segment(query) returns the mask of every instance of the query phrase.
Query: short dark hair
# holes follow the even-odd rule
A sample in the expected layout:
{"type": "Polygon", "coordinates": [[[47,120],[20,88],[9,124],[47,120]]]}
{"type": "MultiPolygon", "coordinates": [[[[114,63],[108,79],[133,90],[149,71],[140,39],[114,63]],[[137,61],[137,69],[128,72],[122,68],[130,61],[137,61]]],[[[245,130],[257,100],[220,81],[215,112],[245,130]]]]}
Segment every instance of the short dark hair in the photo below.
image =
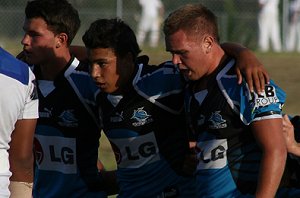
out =
{"type": "Polygon", "coordinates": [[[65,33],[68,35],[68,45],[70,45],[80,27],[80,20],[78,12],[67,0],[35,0],[31,1],[28,1],[25,10],[25,14],[27,19],[38,18],[42,18],[46,22],[50,29],[54,34],[65,33]]]}
{"type": "Polygon", "coordinates": [[[218,30],[217,18],[212,11],[207,8],[201,4],[186,4],[169,14],[169,15],[164,22],[164,26],[163,29],[165,36],[169,36],[173,34],[179,30],[182,30],[194,36],[201,36],[206,33],[207,33],[214,37],[217,42],[219,41],[218,30]]]}
{"type": "Polygon", "coordinates": [[[141,51],[137,42],[135,34],[133,30],[122,20],[117,18],[111,19],[99,19],[93,22],[83,36],[82,39],[87,49],[104,48],[109,48],[113,49],[116,55],[121,57],[127,55],[127,53],[131,53],[133,57],[134,61],[135,61],[138,55],[141,51]]]}

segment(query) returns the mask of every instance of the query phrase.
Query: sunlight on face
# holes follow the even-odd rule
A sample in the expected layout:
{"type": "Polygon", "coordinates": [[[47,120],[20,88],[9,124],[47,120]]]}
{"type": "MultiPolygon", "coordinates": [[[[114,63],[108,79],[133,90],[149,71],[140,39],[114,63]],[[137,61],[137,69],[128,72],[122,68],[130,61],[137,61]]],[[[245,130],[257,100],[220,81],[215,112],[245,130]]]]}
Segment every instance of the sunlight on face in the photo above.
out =
{"type": "Polygon", "coordinates": [[[24,52],[26,57],[26,61],[30,64],[42,64],[52,59],[57,41],[55,36],[53,32],[48,29],[48,26],[45,21],[41,18],[34,18],[30,19],[25,19],[23,27],[24,32],[24,36],[21,42],[22,43],[24,52]]]}
{"type": "Polygon", "coordinates": [[[131,54],[124,55],[123,57],[117,56],[112,48],[96,48],[94,49],[88,49],[88,57],[90,64],[90,73],[96,84],[103,92],[114,94],[121,94],[128,86],[132,77],[134,70],[135,65],[133,60],[131,54]]]}
{"type": "Polygon", "coordinates": [[[88,52],[88,56],[90,64],[90,73],[96,84],[102,91],[108,93],[112,93],[118,90],[119,86],[118,85],[119,75],[117,71],[117,58],[113,49],[109,48],[98,48],[94,49],[89,49],[88,52]]]}
{"type": "Polygon", "coordinates": [[[166,37],[165,41],[166,43],[166,50],[172,54],[172,63],[178,65],[180,70],[185,76],[187,78],[191,80],[198,80],[206,74],[205,61],[206,56],[204,52],[202,47],[203,43],[199,40],[188,36],[183,30],[179,30],[173,34],[166,37]]]}

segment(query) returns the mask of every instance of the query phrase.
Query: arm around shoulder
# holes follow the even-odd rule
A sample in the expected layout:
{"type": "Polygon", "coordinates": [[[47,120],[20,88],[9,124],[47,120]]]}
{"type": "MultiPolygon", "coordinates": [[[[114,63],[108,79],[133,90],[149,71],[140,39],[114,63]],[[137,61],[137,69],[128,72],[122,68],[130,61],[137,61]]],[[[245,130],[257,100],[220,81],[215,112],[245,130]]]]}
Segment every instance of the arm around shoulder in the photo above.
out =
{"type": "Polygon", "coordinates": [[[268,74],[262,64],[257,58],[253,52],[247,48],[239,44],[233,43],[224,43],[222,44],[221,45],[222,49],[230,56],[234,57],[236,60],[236,71],[238,78],[238,83],[239,85],[242,81],[242,73],[245,77],[248,85],[251,92],[253,92],[255,87],[255,90],[260,94],[263,90],[264,92],[264,87],[266,83],[269,83],[270,79],[268,74]]]}

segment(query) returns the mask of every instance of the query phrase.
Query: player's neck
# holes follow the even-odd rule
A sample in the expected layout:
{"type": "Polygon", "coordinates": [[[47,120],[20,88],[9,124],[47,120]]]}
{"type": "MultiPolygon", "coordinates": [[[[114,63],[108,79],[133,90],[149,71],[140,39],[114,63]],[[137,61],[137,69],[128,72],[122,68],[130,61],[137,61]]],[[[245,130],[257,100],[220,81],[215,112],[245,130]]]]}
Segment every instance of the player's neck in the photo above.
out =
{"type": "Polygon", "coordinates": [[[51,60],[47,61],[43,64],[40,65],[41,71],[42,79],[47,80],[54,80],[57,76],[67,65],[71,58],[71,56],[69,52],[67,53],[63,53],[59,55],[54,56],[51,60]]]}

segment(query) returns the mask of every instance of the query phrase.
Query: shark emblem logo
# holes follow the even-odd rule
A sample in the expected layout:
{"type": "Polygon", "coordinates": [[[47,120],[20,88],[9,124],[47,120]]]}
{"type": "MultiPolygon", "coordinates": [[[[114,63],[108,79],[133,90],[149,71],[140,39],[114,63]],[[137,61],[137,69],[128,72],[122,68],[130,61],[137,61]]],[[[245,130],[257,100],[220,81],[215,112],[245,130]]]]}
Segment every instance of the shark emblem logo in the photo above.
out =
{"type": "Polygon", "coordinates": [[[133,126],[141,126],[152,121],[153,121],[153,120],[149,114],[144,110],[144,107],[141,107],[136,110],[135,109],[131,118],[132,119],[133,119],[137,122],[132,123],[133,126]]]}
{"type": "Polygon", "coordinates": [[[78,120],[75,116],[74,114],[74,110],[66,110],[62,112],[59,117],[60,121],[58,123],[59,125],[67,127],[77,127],[78,125],[78,120]]]}
{"type": "Polygon", "coordinates": [[[212,123],[212,125],[209,125],[209,128],[213,129],[217,129],[226,128],[227,126],[226,120],[224,120],[220,114],[220,111],[215,111],[215,113],[214,111],[208,121],[212,123]]]}

